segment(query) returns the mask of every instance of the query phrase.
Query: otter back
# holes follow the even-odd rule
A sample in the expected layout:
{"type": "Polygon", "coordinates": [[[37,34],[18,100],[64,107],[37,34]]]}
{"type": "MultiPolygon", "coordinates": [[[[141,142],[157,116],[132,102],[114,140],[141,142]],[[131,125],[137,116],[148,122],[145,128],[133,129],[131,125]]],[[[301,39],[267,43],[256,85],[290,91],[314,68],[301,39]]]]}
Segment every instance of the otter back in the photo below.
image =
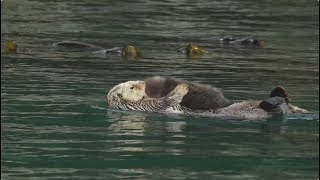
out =
{"type": "Polygon", "coordinates": [[[169,94],[178,84],[183,83],[187,83],[189,86],[189,92],[184,96],[180,105],[193,110],[214,110],[228,106],[230,104],[229,100],[225,98],[223,94],[219,89],[214,87],[210,85],[203,84],[193,83],[186,81],[173,78],[169,78],[161,77],[156,76],[156,77],[149,78],[145,80],[146,86],[145,90],[147,95],[152,98],[158,98],[163,97],[169,94]]]}

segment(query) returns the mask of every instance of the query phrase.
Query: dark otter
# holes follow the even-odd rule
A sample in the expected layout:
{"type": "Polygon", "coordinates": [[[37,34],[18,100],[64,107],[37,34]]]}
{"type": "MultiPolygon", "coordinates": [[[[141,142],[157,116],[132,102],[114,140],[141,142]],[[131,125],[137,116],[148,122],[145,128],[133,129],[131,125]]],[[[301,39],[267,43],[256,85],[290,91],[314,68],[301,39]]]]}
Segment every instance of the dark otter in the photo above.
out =
{"type": "Polygon", "coordinates": [[[229,35],[219,40],[223,43],[229,43],[233,41],[234,41],[238,40],[232,35],[229,35]]]}
{"type": "Polygon", "coordinates": [[[77,41],[61,41],[63,42],[54,43],[53,46],[58,47],[63,47],[72,48],[78,50],[86,49],[90,49],[97,50],[93,53],[99,54],[112,55],[125,56],[131,58],[140,58],[142,55],[140,48],[135,47],[131,45],[126,45],[122,47],[116,47],[108,49],[95,45],[88,43],[77,41]]]}
{"type": "Polygon", "coordinates": [[[263,46],[264,42],[255,38],[255,37],[250,36],[248,37],[234,41],[231,41],[231,43],[238,43],[238,42],[242,44],[243,45],[247,45],[258,46],[260,46],[258,47],[263,46]]]}
{"type": "Polygon", "coordinates": [[[231,104],[228,99],[225,98],[221,90],[210,85],[203,84],[193,83],[186,81],[173,78],[159,77],[158,76],[145,79],[146,87],[145,91],[148,96],[152,98],[158,98],[163,97],[169,94],[178,84],[183,83],[187,83],[189,86],[189,92],[185,95],[180,104],[184,107],[188,108],[195,111],[198,110],[211,110],[213,111],[217,109],[225,107],[231,104]]]}
{"type": "Polygon", "coordinates": [[[259,40],[252,36],[250,36],[240,39],[235,38],[235,36],[231,35],[229,35],[225,37],[221,39],[220,38],[220,42],[224,44],[234,45],[241,44],[239,45],[251,46],[262,47],[264,44],[265,43],[261,40],[259,40]]]}
{"type": "Polygon", "coordinates": [[[291,113],[309,113],[309,111],[301,108],[294,105],[289,102],[290,99],[289,99],[287,91],[282,87],[280,86],[278,86],[271,91],[270,96],[269,98],[265,100],[260,103],[260,107],[266,111],[271,113],[275,113],[282,112],[284,106],[287,106],[288,111],[291,113]]]}
{"type": "Polygon", "coordinates": [[[83,48],[93,49],[97,50],[101,50],[105,49],[105,48],[95,45],[88,43],[77,41],[63,41],[59,42],[52,44],[53,46],[58,47],[76,48],[78,49],[83,48]]]}

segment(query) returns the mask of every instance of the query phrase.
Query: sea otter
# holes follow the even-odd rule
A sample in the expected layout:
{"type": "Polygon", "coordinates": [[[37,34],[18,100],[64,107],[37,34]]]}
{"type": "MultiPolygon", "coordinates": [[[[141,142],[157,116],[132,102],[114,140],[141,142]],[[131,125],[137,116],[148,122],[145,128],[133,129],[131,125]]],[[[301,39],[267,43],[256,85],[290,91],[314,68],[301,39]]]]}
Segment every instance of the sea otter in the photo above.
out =
{"type": "Polygon", "coordinates": [[[54,43],[53,46],[58,47],[65,47],[79,49],[88,48],[86,49],[91,49],[96,50],[92,53],[99,54],[112,55],[128,57],[128,59],[136,59],[142,57],[142,53],[141,49],[132,45],[126,45],[122,47],[115,47],[108,49],[104,48],[100,46],[95,45],[88,43],[76,41],[61,41],[63,42],[54,43]]]}
{"type": "MultiPolygon", "coordinates": [[[[143,81],[129,81],[118,85],[111,89],[109,93],[108,92],[108,97],[116,96],[116,97],[129,102],[136,102],[148,98],[161,98],[166,96],[174,90],[179,84],[183,83],[188,84],[188,92],[183,98],[180,104],[184,108],[189,109],[192,111],[213,111],[217,109],[225,107],[231,104],[229,100],[225,98],[221,90],[217,88],[210,85],[194,83],[174,78],[164,77],[155,76],[155,77],[148,78],[143,81]]],[[[109,105],[114,106],[113,101],[109,101],[109,105]]],[[[112,99],[111,97],[107,99],[112,99]]]]}
{"type": "Polygon", "coordinates": [[[186,114],[210,117],[227,117],[251,119],[265,118],[274,115],[280,115],[292,113],[308,113],[308,111],[293,105],[289,103],[287,94],[284,88],[280,87],[277,87],[271,92],[270,97],[264,100],[250,100],[231,104],[223,95],[221,91],[211,86],[198,84],[172,78],[154,77],[141,81],[129,81],[118,85],[111,89],[108,94],[108,102],[110,106],[125,110],[150,111],[163,111],[168,108],[169,104],[166,104],[164,109],[158,106],[152,107],[163,101],[167,96],[171,96],[176,92],[175,88],[179,87],[180,84],[184,84],[188,85],[188,91],[181,99],[178,106],[176,103],[172,108],[178,112],[186,114]],[[200,97],[207,97],[204,95],[209,95],[211,100],[200,97]]]}
{"type": "Polygon", "coordinates": [[[220,40],[221,43],[231,45],[236,45],[238,44],[248,46],[262,47],[264,45],[264,41],[256,39],[255,37],[251,36],[246,37],[241,39],[237,39],[236,37],[232,35],[229,35],[221,39],[220,40]]]}
{"type": "Polygon", "coordinates": [[[108,95],[108,97],[115,92],[117,93],[116,96],[120,97],[124,100],[130,102],[136,102],[145,98],[161,98],[166,96],[174,90],[179,84],[184,83],[189,85],[188,89],[188,93],[184,96],[180,104],[184,107],[191,110],[195,111],[202,110],[209,110],[213,111],[219,108],[225,107],[231,104],[228,99],[225,98],[221,90],[210,85],[194,83],[189,82],[173,78],[168,78],[156,76],[154,77],[148,78],[143,81],[129,81],[118,85],[111,89],[108,95]]]}
{"type": "Polygon", "coordinates": [[[236,36],[230,35],[229,35],[225,37],[220,39],[221,42],[224,43],[228,44],[229,43],[238,40],[234,37],[236,36]]]}

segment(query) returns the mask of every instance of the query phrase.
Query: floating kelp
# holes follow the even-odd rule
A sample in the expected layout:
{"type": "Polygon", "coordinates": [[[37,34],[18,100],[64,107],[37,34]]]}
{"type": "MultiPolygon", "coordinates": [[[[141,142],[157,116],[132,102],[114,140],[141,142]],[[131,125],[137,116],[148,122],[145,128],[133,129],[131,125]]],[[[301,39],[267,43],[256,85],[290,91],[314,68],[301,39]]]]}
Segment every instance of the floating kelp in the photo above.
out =
{"type": "Polygon", "coordinates": [[[178,53],[185,54],[192,57],[196,57],[201,56],[207,53],[209,53],[200,47],[196,45],[192,44],[187,44],[187,46],[185,47],[181,47],[183,48],[178,49],[178,53]]]}
{"type": "Polygon", "coordinates": [[[123,55],[131,59],[134,59],[142,57],[142,52],[140,48],[135,47],[131,45],[129,45],[124,48],[124,53],[123,55]]]}
{"type": "Polygon", "coordinates": [[[18,47],[18,45],[16,41],[12,40],[4,40],[1,42],[5,42],[4,45],[1,46],[1,53],[4,54],[27,54],[31,52],[31,49],[27,48],[22,48],[18,47]]]}
{"type": "Polygon", "coordinates": [[[137,59],[142,57],[142,53],[141,49],[136,47],[132,45],[126,45],[122,47],[115,47],[108,49],[104,48],[100,46],[95,45],[88,43],[77,41],[61,41],[63,42],[54,43],[53,46],[58,47],[69,48],[81,50],[84,48],[92,49],[96,49],[98,51],[94,51],[93,53],[98,54],[110,55],[115,56],[122,56],[126,57],[131,60],[132,59],[137,59]]]}
{"type": "Polygon", "coordinates": [[[17,53],[18,49],[17,43],[14,41],[10,40],[6,42],[5,49],[5,53],[17,53]]]}

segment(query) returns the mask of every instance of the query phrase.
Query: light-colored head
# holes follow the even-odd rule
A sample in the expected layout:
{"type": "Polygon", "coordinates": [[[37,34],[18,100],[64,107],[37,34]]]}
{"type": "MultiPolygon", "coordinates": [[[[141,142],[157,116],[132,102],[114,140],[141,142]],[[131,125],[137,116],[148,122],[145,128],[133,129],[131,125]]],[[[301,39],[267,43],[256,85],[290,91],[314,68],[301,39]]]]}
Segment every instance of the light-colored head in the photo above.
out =
{"type": "Polygon", "coordinates": [[[109,92],[107,96],[109,103],[115,99],[116,98],[126,101],[131,102],[136,102],[143,99],[143,98],[147,97],[146,93],[145,92],[145,82],[143,81],[129,81],[122,83],[112,88],[109,92]]]}

